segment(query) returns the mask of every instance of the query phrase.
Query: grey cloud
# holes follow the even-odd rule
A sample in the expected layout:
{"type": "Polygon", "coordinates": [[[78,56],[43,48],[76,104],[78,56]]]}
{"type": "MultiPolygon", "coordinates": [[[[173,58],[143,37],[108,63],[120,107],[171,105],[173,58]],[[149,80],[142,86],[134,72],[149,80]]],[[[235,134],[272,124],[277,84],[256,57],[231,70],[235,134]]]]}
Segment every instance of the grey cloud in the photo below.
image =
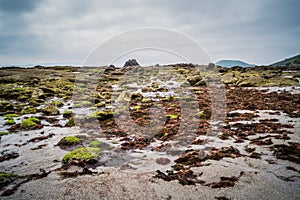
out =
{"type": "MultiPolygon", "coordinates": [[[[152,26],[170,28],[189,35],[206,48],[214,60],[237,58],[260,64],[267,64],[275,60],[299,53],[300,31],[299,21],[300,17],[298,10],[300,2],[296,0],[261,0],[246,1],[230,0],[226,1],[220,0],[210,1],[189,0],[185,1],[177,0],[170,1],[166,0],[155,1],[151,0],[140,1],[134,0],[115,1],[109,0],[88,0],[84,1],[78,0],[70,0],[58,1],[46,0],[40,1],[0,0],[0,17],[5,20],[0,21],[0,51],[3,56],[7,54],[26,55],[28,60],[34,62],[43,58],[60,62],[80,62],[95,45],[116,34],[134,28],[152,26]]],[[[8,60],[5,62],[14,62],[8,60]]]]}
{"type": "Polygon", "coordinates": [[[33,10],[35,7],[39,2],[40,1],[32,0],[1,0],[0,3],[0,11],[4,12],[5,13],[11,13],[16,14],[24,12],[27,12],[33,10]]]}

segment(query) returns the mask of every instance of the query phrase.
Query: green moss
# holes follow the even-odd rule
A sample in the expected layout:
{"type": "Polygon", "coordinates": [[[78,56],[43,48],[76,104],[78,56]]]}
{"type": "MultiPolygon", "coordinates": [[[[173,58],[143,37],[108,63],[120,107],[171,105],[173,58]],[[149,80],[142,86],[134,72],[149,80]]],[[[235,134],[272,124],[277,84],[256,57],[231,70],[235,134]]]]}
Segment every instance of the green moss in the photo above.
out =
{"type": "Polygon", "coordinates": [[[32,99],[32,100],[29,101],[30,104],[34,106],[40,106],[40,103],[37,101],[32,99]]]}
{"type": "Polygon", "coordinates": [[[103,142],[98,140],[94,140],[90,142],[89,147],[100,147],[100,146],[103,142]]]}
{"type": "Polygon", "coordinates": [[[62,107],[63,105],[63,104],[59,99],[58,101],[54,101],[49,104],[52,105],[59,107],[62,107]]]}
{"type": "Polygon", "coordinates": [[[8,118],[19,117],[19,114],[15,114],[13,113],[11,114],[5,114],[4,117],[8,118]]]}
{"type": "Polygon", "coordinates": [[[37,126],[40,122],[41,121],[37,118],[32,117],[34,118],[30,118],[23,120],[23,122],[21,124],[22,127],[25,128],[29,128],[37,126]]]}
{"type": "Polygon", "coordinates": [[[89,106],[91,106],[93,104],[89,101],[83,101],[80,105],[84,107],[89,106]]]}
{"type": "Polygon", "coordinates": [[[21,111],[22,116],[24,114],[33,114],[37,112],[37,109],[33,107],[27,106],[21,111]]]}
{"type": "Polygon", "coordinates": [[[111,143],[114,144],[119,144],[119,141],[117,140],[112,140],[111,143]]]}
{"type": "Polygon", "coordinates": [[[6,120],[5,125],[11,125],[16,124],[16,123],[13,118],[7,118],[7,122],[6,120]]]}
{"type": "Polygon", "coordinates": [[[26,101],[25,100],[29,99],[29,97],[25,95],[22,95],[18,97],[18,100],[22,101],[26,101]]]}
{"type": "Polygon", "coordinates": [[[171,115],[166,115],[171,119],[177,119],[178,117],[178,115],[170,114],[171,115]]]}
{"type": "Polygon", "coordinates": [[[140,109],[142,107],[139,105],[135,106],[134,105],[134,109],[140,109]]]}
{"type": "Polygon", "coordinates": [[[13,105],[9,102],[5,101],[0,101],[0,110],[6,110],[13,109],[13,105]]]}
{"type": "Polygon", "coordinates": [[[46,114],[47,115],[58,115],[59,113],[59,111],[55,106],[51,105],[49,106],[48,106],[42,109],[42,112],[46,114]]]}
{"type": "Polygon", "coordinates": [[[196,114],[200,117],[203,117],[205,115],[204,111],[201,111],[196,114]]]}
{"type": "Polygon", "coordinates": [[[101,102],[100,102],[96,104],[95,107],[99,107],[97,108],[105,106],[105,103],[101,102]]]}
{"type": "Polygon", "coordinates": [[[71,160],[82,160],[86,161],[88,160],[95,159],[99,154],[101,150],[100,148],[88,147],[80,147],[82,148],[75,149],[65,155],[62,160],[64,162],[62,163],[67,163],[71,160]]]}
{"type": "Polygon", "coordinates": [[[64,119],[65,118],[68,118],[72,116],[73,114],[74,113],[70,110],[66,110],[63,114],[64,119]]]}
{"type": "Polygon", "coordinates": [[[165,101],[168,101],[172,100],[172,97],[168,96],[170,97],[166,97],[161,100],[165,101]]]}
{"type": "Polygon", "coordinates": [[[5,135],[12,134],[9,132],[0,132],[0,136],[5,135]]]}
{"type": "Polygon", "coordinates": [[[144,100],[143,98],[141,102],[144,103],[151,103],[152,102],[151,98],[145,98],[144,100]]]}
{"type": "Polygon", "coordinates": [[[75,136],[68,136],[64,138],[65,141],[71,144],[75,144],[73,143],[77,144],[75,143],[80,143],[81,140],[79,140],[81,139],[75,136]]]}
{"type": "Polygon", "coordinates": [[[74,121],[75,120],[70,119],[67,123],[67,126],[71,127],[76,125],[74,121]]]}
{"type": "Polygon", "coordinates": [[[97,107],[91,107],[90,110],[97,110],[97,107]]]}
{"type": "Polygon", "coordinates": [[[2,177],[7,178],[13,177],[17,177],[20,175],[10,173],[2,172],[0,172],[0,178],[4,178],[2,177]]]}
{"type": "Polygon", "coordinates": [[[95,113],[97,118],[97,119],[102,120],[109,119],[113,117],[113,115],[119,114],[118,113],[111,110],[109,111],[99,111],[95,113]]]}

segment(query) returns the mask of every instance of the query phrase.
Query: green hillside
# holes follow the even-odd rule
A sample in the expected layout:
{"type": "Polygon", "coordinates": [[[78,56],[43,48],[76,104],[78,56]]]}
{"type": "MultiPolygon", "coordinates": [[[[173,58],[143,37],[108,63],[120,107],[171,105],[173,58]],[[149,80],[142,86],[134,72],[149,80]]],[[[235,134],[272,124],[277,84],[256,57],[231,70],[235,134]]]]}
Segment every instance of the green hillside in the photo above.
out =
{"type": "Polygon", "coordinates": [[[270,65],[274,66],[285,66],[296,65],[300,65],[300,55],[299,55],[289,58],[283,60],[272,64],[270,65]]]}

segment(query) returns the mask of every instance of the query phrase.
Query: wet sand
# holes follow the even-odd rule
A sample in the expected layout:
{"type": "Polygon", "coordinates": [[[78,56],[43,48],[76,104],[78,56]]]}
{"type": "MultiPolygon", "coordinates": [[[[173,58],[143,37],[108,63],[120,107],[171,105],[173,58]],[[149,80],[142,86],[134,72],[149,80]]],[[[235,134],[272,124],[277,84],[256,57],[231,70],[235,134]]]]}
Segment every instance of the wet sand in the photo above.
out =
{"type": "MultiPolygon", "coordinates": [[[[178,131],[179,122],[186,123],[190,122],[181,116],[177,98],[178,93],[166,90],[180,85],[176,81],[166,82],[161,88],[155,84],[164,84],[164,79],[150,84],[130,85],[141,93],[131,102],[130,109],[136,122],[149,123],[148,111],[151,105],[164,107],[166,111],[164,132],[155,135],[131,132],[128,128],[129,135],[116,128],[111,114],[104,107],[114,108],[110,103],[111,91],[106,88],[121,88],[116,82],[121,72],[114,68],[104,80],[99,90],[98,107],[90,103],[84,106],[73,101],[71,88],[74,78],[74,68],[60,68],[55,70],[47,69],[32,82],[33,78],[21,78],[22,68],[15,75],[12,68],[1,77],[2,97],[0,124],[1,131],[13,131],[2,135],[0,145],[1,153],[0,172],[18,174],[18,178],[7,178],[8,182],[1,186],[1,199],[299,199],[300,187],[299,147],[300,135],[299,85],[274,87],[248,87],[249,81],[244,87],[228,85],[226,89],[228,99],[226,117],[217,135],[206,134],[210,116],[208,110],[211,104],[205,104],[209,96],[207,90],[199,78],[194,79],[187,77],[194,84],[192,88],[202,106],[200,128],[195,132],[184,133],[188,142],[174,132],[178,131]],[[68,163],[61,162],[65,155],[75,149],[91,145],[94,140],[102,141],[101,152],[93,163],[75,159],[68,163]],[[74,120],[77,126],[70,125],[73,115],[67,118],[62,115],[69,109],[79,115],[83,114],[88,115],[87,119],[74,120]],[[58,144],[67,136],[77,136],[81,142],[65,147],[58,144]],[[25,119],[37,117],[41,121],[30,129],[21,125],[25,119]],[[16,124],[7,126],[7,113],[14,113],[19,115],[13,118],[16,124]],[[55,107],[59,114],[45,112],[46,106],[55,107]],[[99,110],[96,124],[89,115],[99,110]],[[38,108],[32,113],[27,113],[26,106],[38,108]],[[67,78],[63,81],[53,79],[52,75],[67,78]],[[23,100],[24,96],[31,99],[27,102],[23,100]],[[39,106],[35,101],[42,101],[39,106]]],[[[286,84],[291,81],[276,76],[276,81],[286,84]]],[[[181,66],[178,70],[187,74],[191,72],[181,66]]],[[[31,75],[30,69],[26,69],[27,76],[31,75]]],[[[298,71],[292,74],[297,77],[298,71]]]]}

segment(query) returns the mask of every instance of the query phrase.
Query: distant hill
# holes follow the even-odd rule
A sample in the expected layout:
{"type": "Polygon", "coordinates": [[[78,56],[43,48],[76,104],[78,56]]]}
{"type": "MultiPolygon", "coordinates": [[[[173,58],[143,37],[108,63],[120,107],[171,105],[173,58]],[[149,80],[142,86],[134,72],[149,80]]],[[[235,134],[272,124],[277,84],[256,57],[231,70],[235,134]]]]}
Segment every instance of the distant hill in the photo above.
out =
{"type": "Polygon", "coordinates": [[[295,56],[290,58],[287,58],[281,61],[271,64],[273,66],[287,66],[296,65],[300,65],[300,55],[295,56]]]}
{"type": "Polygon", "coordinates": [[[215,63],[215,64],[219,66],[226,67],[232,67],[236,66],[245,67],[252,67],[256,65],[252,64],[249,64],[239,60],[221,60],[215,63]]]}

